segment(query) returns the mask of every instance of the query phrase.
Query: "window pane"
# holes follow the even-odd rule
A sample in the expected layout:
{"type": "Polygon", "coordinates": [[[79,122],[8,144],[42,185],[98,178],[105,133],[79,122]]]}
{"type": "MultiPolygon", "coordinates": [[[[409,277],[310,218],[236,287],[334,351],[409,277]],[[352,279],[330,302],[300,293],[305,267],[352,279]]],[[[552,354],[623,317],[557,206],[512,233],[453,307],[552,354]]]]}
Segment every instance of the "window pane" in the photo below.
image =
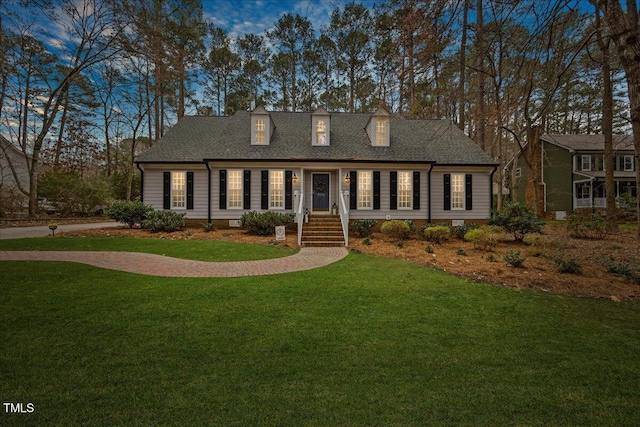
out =
{"type": "Polygon", "coordinates": [[[325,145],[326,143],[326,122],[323,120],[318,120],[316,126],[316,143],[320,145],[325,145]]]}
{"type": "Polygon", "coordinates": [[[408,171],[399,171],[398,174],[398,208],[412,208],[412,173],[408,171]]]}
{"type": "Polygon", "coordinates": [[[464,209],[464,195],[465,197],[464,188],[464,175],[460,174],[451,174],[451,209],[464,209]]]}
{"type": "Polygon", "coordinates": [[[358,208],[372,208],[372,171],[358,171],[358,208]]]}
{"type": "Polygon", "coordinates": [[[378,119],[376,122],[376,144],[379,145],[386,145],[386,121],[383,119],[378,119]]]}
{"type": "Polygon", "coordinates": [[[255,126],[255,143],[261,144],[265,143],[265,120],[263,119],[256,119],[255,126]]]}
{"type": "Polygon", "coordinates": [[[186,208],[186,172],[172,172],[172,208],[186,208]]]}
{"type": "Polygon", "coordinates": [[[243,175],[243,171],[239,170],[229,170],[228,173],[228,208],[242,208],[242,195],[243,175]]]}
{"type": "Polygon", "coordinates": [[[284,171],[280,170],[281,171],[270,171],[270,208],[284,208],[284,171]]]}

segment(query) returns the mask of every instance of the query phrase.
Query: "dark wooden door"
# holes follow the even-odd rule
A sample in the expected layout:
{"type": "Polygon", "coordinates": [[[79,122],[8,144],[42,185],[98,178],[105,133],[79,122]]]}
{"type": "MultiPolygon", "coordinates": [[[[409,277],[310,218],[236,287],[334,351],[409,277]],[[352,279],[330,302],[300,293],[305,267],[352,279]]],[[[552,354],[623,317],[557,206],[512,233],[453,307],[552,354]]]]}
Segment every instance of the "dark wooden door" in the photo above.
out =
{"type": "Polygon", "coordinates": [[[329,174],[313,174],[312,184],[313,198],[313,211],[329,211],[329,174]]]}

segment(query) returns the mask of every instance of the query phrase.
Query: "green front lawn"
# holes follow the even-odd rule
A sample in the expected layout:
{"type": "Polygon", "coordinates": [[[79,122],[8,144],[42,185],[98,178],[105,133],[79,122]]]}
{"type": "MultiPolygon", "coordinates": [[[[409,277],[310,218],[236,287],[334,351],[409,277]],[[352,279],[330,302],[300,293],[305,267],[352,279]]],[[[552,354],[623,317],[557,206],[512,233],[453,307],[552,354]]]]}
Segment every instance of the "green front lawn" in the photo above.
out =
{"type": "Polygon", "coordinates": [[[91,251],[110,251],[143,252],[179,258],[203,261],[215,261],[220,262],[258,260],[288,256],[294,254],[295,250],[289,247],[271,246],[256,244],[246,244],[213,240],[179,240],[145,239],[114,237],[47,237],[43,238],[10,239],[0,241],[0,251],[32,250],[91,251]]]}
{"type": "Polygon", "coordinates": [[[640,310],[639,304],[576,298],[476,284],[398,260],[355,254],[325,268],[283,275],[226,279],[166,279],[109,271],[72,263],[0,262],[0,392],[3,402],[33,402],[34,414],[0,414],[0,425],[194,425],[247,426],[270,425],[348,426],[503,425],[637,425],[640,408],[640,310]]]}

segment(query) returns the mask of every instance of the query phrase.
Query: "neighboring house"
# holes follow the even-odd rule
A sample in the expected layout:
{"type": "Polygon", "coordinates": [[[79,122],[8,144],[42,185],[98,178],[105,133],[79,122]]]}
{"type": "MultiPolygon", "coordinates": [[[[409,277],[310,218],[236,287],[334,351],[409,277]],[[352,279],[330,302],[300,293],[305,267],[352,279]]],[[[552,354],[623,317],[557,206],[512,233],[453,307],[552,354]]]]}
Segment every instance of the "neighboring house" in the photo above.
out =
{"type": "Polygon", "coordinates": [[[13,146],[6,138],[0,136],[0,214],[5,213],[11,213],[23,210],[28,206],[28,199],[18,188],[18,181],[23,189],[29,189],[29,175],[27,165],[27,160],[24,154],[13,146]],[[17,176],[17,181],[10,167],[13,166],[17,176]]]}
{"type": "MultiPolygon", "coordinates": [[[[543,195],[544,211],[555,214],[557,218],[564,218],[567,212],[582,208],[605,208],[605,204],[604,135],[571,135],[543,134],[541,138],[541,158],[539,174],[542,178],[541,187],[543,195]]],[[[613,135],[614,153],[614,173],[616,197],[626,194],[637,198],[635,169],[639,166],[635,163],[633,137],[625,135],[613,135]]],[[[518,200],[525,200],[525,190],[529,172],[523,158],[518,158],[513,171],[514,187],[518,200]]]]}
{"type": "Polygon", "coordinates": [[[405,119],[380,108],[374,113],[330,113],[320,107],[313,113],[270,112],[259,106],[252,112],[240,111],[230,117],[187,116],[182,119],[162,138],[135,161],[142,173],[142,200],[157,209],[169,209],[187,213],[187,217],[236,225],[242,214],[251,210],[296,213],[300,236],[304,213],[339,215],[346,241],[349,221],[360,219],[410,219],[417,223],[437,221],[484,220],[491,215],[492,177],[497,164],[450,121],[405,119]]]}

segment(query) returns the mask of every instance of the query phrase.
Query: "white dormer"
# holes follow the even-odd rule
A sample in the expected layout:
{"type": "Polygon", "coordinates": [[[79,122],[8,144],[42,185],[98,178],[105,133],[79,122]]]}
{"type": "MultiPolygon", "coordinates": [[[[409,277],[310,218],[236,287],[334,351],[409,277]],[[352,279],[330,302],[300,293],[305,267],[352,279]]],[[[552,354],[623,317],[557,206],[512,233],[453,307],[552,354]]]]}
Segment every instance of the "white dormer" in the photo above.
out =
{"type": "Polygon", "coordinates": [[[324,107],[320,107],[312,113],[311,127],[312,137],[312,146],[330,146],[330,115],[324,107]]]}
{"type": "Polygon", "coordinates": [[[269,145],[273,127],[269,112],[262,106],[257,106],[251,113],[251,145],[269,145]]]}
{"type": "Polygon", "coordinates": [[[388,111],[381,106],[377,110],[372,116],[367,127],[367,132],[372,145],[375,146],[390,146],[390,115],[388,111]]]}

